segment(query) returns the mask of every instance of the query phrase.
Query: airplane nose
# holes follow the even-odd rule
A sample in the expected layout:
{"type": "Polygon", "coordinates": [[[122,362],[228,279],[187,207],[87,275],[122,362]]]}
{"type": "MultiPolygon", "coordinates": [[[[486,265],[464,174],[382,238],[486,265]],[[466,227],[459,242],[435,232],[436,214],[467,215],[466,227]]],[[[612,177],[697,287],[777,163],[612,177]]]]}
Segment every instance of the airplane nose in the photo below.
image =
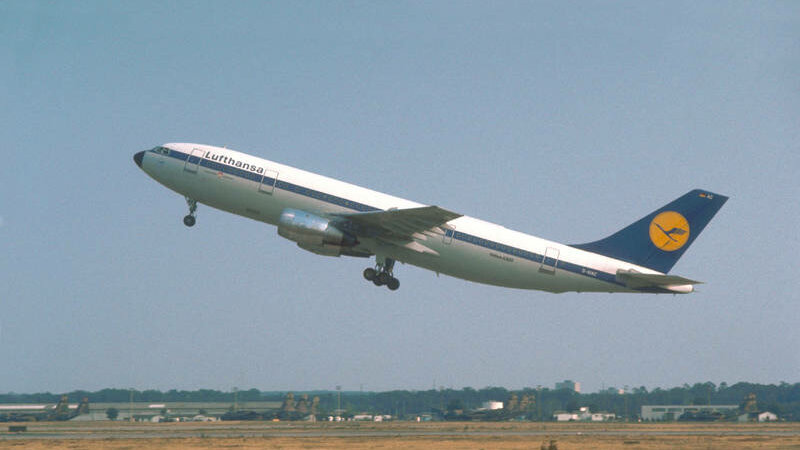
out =
{"type": "Polygon", "coordinates": [[[142,166],[142,160],[145,152],[144,151],[140,151],[133,156],[133,159],[137,165],[141,168],[142,166]]]}

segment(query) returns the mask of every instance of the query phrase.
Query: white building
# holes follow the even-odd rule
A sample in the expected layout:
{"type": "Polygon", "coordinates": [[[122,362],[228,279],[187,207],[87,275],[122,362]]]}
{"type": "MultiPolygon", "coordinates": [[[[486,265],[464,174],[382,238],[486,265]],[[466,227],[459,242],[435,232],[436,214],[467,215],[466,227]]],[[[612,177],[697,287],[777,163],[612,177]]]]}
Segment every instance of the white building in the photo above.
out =
{"type": "Polygon", "coordinates": [[[482,403],[482,409],[489,410],[498,410],[503,409],[504,403],[499,401],[488,401],[482,403]]]}
{"type": "Polygon", "coordinates": [[[559,422],[574,421],[578,421],[579,417],[577,413],[571,413],[563,411],[556,411],[553,415],[554,419],[559,422]]]}
{"type": "Polygon", "coordinates": [[[591,413],[589,419],[587,420],[594,422],[596,422],[613,421],[616,417],[614,413],[591,413]]]}
{"type": "Polygon", "coordinates": [[[760,413],[749,413],[743,414],[738,417],[738,422],[770,422],[778,420],[778,416],[773,413],[765,411],[760,413]]]}
{"type": "Polygon", "coordinates": [[[552,417],[558,422],[571,421],[596,422],[611,421],[616,418],[615,414],[602,412],[594,413],[590,412],[588,407],[581,407],[579,413],[572,413],[561,411],[556,411],[552,417]]]}
{"type": "Polygon", "coordinates": [[[758,421],[760,422],[764,422],[777,421],[778,417],[775,413],[767,412],[766,411],[761,413],[758,416],[758,421]]]}

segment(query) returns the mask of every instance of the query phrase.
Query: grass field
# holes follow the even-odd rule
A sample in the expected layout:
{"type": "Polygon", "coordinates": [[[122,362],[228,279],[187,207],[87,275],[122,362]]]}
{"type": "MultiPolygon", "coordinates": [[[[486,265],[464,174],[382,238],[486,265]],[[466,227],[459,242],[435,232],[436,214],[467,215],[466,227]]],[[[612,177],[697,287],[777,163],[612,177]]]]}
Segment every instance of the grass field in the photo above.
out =
{"type": "Polygon", "coordinates": [[[72,449],[208,449],[235,448],[326,449],[337,448],[360,449],[374,448],[387,449],[456,449],[465,448],[508,449],[555,448],[560,449],[730,449],[800,449],[800,424],[595,424],[573,423],[564,424],[546,423],[458,423],[448,422],[426,423],[393,422],[381,423],[296,423],[246,422],[141,424],[87,422],[67,423],[27,423],[28,430],[23,433],[9,433],[6,425],[0,431],[0,448],[33,449],[67,448],[72,449]]]}

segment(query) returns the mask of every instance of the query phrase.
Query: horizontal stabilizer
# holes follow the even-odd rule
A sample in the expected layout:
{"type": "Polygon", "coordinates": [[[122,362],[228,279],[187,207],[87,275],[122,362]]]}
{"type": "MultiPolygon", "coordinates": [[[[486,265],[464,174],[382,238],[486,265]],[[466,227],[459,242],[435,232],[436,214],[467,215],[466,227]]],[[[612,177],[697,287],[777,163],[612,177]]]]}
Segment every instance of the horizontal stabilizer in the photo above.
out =
{"type": "Polygon", "coordinates": [[[689,279],[684,277],[673,275],[647,274],[631,271],[618,270],[616,275],[617,279],[625,284],[627,288],[636,289],[649,288],[653,287],[660,288],[664,288],[670,286],[680,286],[702,284],[702,282],[689,279]]]}

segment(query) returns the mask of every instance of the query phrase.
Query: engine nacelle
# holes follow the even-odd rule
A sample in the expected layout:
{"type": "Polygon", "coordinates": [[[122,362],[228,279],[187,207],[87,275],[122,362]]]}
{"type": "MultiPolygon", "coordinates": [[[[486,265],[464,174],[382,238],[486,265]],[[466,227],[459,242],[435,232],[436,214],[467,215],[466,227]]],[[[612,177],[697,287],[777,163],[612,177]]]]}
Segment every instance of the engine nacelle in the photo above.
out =
{"type": "Polygon", "coordinates": [[[342,255],[345,248],[341,246],[325,244],[320,246],[311,246],[300,243],[297,243],[298,247],[318,255],[325,256],[331,256],[338,257],[342,255]]]}
{"type": "Polygon", "coordinates": [[[328,219],[304,211],[293,209],[285,209],[280,216],[278,223],[278,235],[297,243],[302,248],[320,254],[326,254],[332,256],[338,256],[342,247],[352,247],[358,244],[357,238],[336,228],[328,219]]]}

